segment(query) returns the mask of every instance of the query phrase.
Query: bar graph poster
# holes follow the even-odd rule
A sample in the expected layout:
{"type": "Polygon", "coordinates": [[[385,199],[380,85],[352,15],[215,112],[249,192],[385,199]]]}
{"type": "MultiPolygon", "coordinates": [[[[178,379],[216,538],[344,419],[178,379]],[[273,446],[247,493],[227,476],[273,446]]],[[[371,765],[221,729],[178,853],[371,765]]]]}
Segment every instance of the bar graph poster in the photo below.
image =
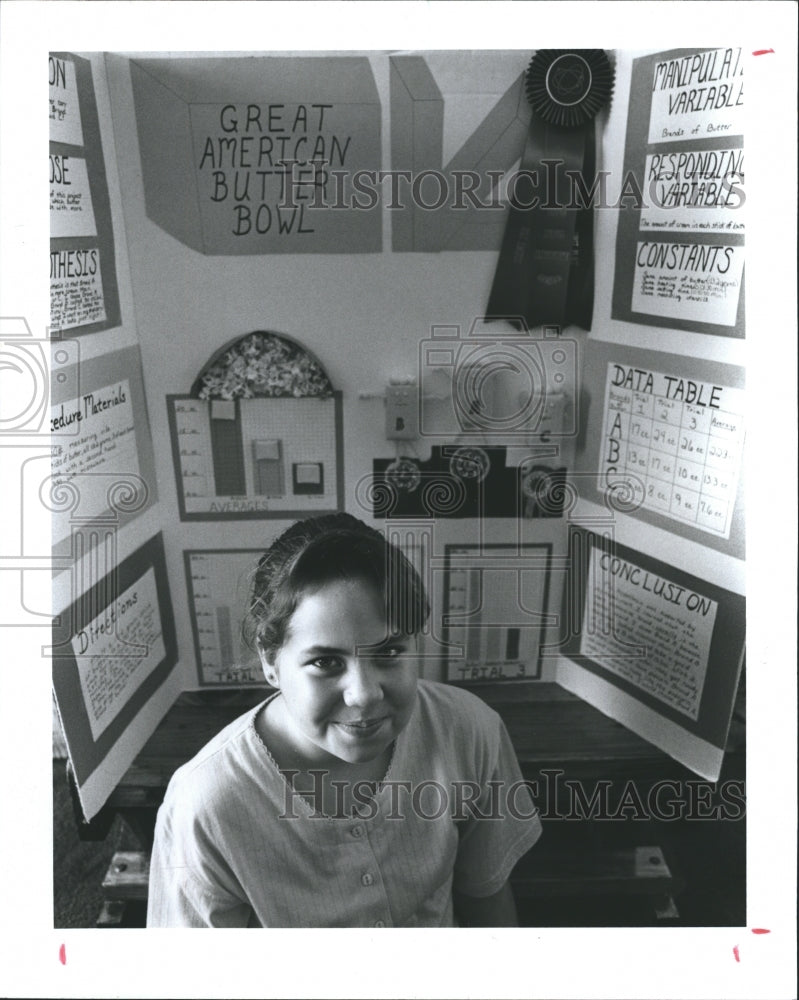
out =
{"type": "Polygon", "coordinates": [[[342,462],[343,458],[341,392],[337,392],[331,397],[278,397],[232,400],[202,400],[189,396],[169,395],[167,402],[181,520],[286,519],[334,512],[343,508],[342,462]]]}
{"type": "Polygon", "coordinates": [[[184,557],[199,683],[203,686],[265,684],[258,656],[243,643],[240,636],[240,625],[246,610],[250,588],[250,579],[263,549],[185,550],[184,557]]]}
{"type": "Polygon", "coordinates": [[[636,59],[633,63],[624,162],[624,196],[619,216],[616,271],[613,296],[613,319],[731,337],[744,336],[744,243],[743,56],[740,48],[676,50],[636,59]]]}
{"type": "Polygon", "coordinates": [[[121,322],[117,281],[113,228],[91,64],[83,58],[67,53],[51,53],[49,59],[50,292],[51,302],[51,327],[54,332],[68,331],[77,335],[93,333],[118,326],[121,322]]]}
{"type": "Polygon", "coordinates": [[[449,645],[446,680],[462,682],[531,679],[540,679],[542,666],[541,651],[545,626],[550,620],[546,613],[553,546],[547,544],[446,545],[445,552],[444,608],[444,642],[449,645]]]}

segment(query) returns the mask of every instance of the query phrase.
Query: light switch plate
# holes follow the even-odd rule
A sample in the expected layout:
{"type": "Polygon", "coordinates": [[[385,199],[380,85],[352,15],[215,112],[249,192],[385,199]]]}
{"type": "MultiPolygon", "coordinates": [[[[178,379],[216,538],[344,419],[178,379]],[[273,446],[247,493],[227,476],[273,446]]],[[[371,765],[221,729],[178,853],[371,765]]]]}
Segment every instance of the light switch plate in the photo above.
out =
{"type": "Polygon", "coordinates": [[[386,439],[391,440],[415,440],[418,436],[418,387],[416,383],[390,384],[386,386],[385,396],[386,404],[386,439]]]}

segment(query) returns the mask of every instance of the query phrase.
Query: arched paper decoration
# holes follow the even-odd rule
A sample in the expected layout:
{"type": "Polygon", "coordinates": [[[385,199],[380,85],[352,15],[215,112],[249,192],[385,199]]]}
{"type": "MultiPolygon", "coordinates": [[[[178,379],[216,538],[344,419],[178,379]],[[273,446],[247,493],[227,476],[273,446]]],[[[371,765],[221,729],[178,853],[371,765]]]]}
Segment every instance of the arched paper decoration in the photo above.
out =
{"type": "Polygon", "coordinates": [[[167,397],[181,520],[295,518],[343,510],[343,453],[341,391],[335,391],[321,363],[300,344],[285,335],[259,329],[228,342],[211,356],[196,378],[189,394],[167,397]]]}
{"type": "Polygon", "coordinates": [[[329,378],[318,360],[300,344],[285,335],[267,331],[255,331],[228,342],[209,359],[192,386],[191,395],[196,398],[230,400],[269,397],[330,397],[333,393],[333,388],[329,378]]]}

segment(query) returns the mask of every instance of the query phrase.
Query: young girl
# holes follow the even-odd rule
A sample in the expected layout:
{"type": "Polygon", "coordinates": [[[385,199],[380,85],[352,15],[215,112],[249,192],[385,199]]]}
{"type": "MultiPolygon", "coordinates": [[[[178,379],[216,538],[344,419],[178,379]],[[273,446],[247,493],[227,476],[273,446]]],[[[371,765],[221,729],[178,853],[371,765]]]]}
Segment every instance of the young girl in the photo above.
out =
{"type": "Polygon", "coordinates": [[[266,679],[277,691],[263,703],[231,724],[173,776],[158,816],[150,872],[148,926],[292,927],[511,925],[516,913],[507,880],[513,866],[540,836],[540,823],[501,719],[483,702],[463,690],[417,678],[416,638],[430,612],[424,587],[414,568],[382,535],[348,514],[339,514],[298,522],[279,537],[259,562],[244,633],[258,650],[266,679]]]}

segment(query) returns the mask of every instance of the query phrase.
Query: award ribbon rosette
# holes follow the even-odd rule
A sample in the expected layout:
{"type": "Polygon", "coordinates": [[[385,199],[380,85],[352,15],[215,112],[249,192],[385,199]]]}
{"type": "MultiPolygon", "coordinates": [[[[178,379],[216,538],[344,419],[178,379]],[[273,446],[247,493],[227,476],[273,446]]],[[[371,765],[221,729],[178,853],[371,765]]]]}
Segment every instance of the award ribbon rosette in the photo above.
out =
{"type": "Polygon", "coordinates": [[[519,171],[509,189],[510,209],[487,309],[488,318],[524,317],[528,328],[544,324],[564,326],[572,323],[590,330],[593,302],[593,217],[589,197],[596,178],[595,117],[610,101],[615,75],[606,53],[601,49],[563,50],[541,49],[533,57],[527,71],[525,85],[532,116],[519,171]]]}

